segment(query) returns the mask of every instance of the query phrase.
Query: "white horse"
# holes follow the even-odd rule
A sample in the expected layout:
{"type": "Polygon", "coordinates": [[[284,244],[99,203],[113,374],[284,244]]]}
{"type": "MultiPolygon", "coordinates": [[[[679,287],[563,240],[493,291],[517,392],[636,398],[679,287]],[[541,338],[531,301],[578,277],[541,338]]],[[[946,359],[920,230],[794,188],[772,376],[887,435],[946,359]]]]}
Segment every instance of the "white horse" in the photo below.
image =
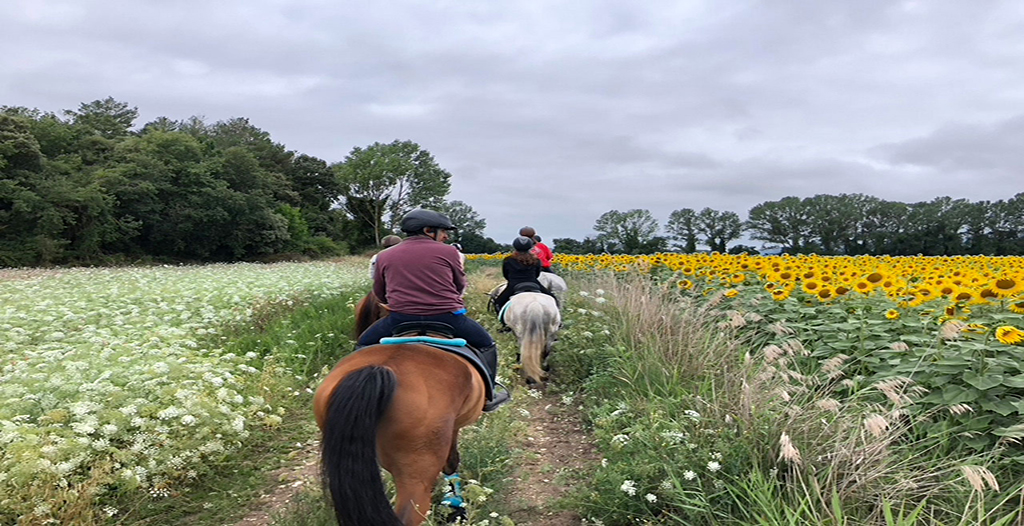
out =
{"type": "Polygon", "coordinates": [[[520,346],[520,360],[527,383],[542,383],[547,376],[543,369],[543,363],[549,352],[561,323],[559,309],[553,297],[543,293],[525,292],[513,295],[503,310],[505,323],[510,327],[519,340],[520,346]]]}
{"type": "MultiPolygon", "coordinates": [[[[548,272],[541,272],[538,281],[553,294],[558,300],[560,306],[564,301],[565,293],[568,289],[567,285],[563,278],[555,274],[548,272]]],[[[492,289],[488,294],[492,300],[498,296],[507,286],[507,282],[504,282],[492,289]]]]}
{"type": "Polygon", "coordinates": [[[564,303],[564,297],[565,293],[568,289],[567,285],[563,278],[553,273],[547,272],[541,272],[538,281],[546,288],[556,296],[560,304],[564,303]]]}

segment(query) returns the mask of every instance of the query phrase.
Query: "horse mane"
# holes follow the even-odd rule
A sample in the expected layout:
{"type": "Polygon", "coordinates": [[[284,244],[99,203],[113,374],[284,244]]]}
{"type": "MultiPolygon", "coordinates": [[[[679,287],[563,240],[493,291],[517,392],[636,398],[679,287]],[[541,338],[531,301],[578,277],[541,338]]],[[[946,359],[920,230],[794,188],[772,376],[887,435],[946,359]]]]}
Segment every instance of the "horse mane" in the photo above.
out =
{"type": "Polygon", "coordinates": [[[379,319],[387,315],[387,313],[380,305],[379,300],[371,290],[364,298],[359,301],[355,309],[355,322],[353,332],[356,339],[368,328],[379,319]]]}

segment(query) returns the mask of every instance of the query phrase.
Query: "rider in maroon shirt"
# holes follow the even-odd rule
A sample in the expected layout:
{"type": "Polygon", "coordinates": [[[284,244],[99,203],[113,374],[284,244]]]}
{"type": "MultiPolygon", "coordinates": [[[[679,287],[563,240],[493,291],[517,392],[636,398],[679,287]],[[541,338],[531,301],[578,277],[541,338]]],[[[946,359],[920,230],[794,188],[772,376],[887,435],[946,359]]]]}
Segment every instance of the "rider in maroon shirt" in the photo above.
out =
{"type": "MultiPolygon", "coordinates": [[[[405,322],[426,321],[441,322],[449,325],[455,330],[455,336],[463,338],[472,347],[477,350],[494,383],[498,364],[496,343],[487,331],[478,323],[467,316],[462,296],[466,286],[466,278],[460,253],[456,248],[445,244],[449,230],[456,229],[447,216],[431,210],[417,209],[406,214],[401,221],[400,229],[409,236],[398,244],[379,253],[376,263],[373,289],[376,296],[389,307],[390,314],[374,323],[359,336],[358,344],[362,346],[378,343],[381,338],[391,336],[394,327],[405,322]]],[[[491,411],[509,399],[509,393],[495,390],[493,398],[485,404],[484,411],[491,411]]]]}

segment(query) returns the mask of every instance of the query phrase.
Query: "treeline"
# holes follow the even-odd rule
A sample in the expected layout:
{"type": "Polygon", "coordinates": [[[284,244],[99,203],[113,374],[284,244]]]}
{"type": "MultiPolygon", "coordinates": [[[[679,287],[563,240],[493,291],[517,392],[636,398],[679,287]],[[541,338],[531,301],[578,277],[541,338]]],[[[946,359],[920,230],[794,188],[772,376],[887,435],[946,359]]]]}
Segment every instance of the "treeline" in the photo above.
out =
{"type": "Polygon", "coordinates": [[[0,106],[0,266],[23,266],[130,262],[139,260],[204,262],[271,259],[280,254],[318,256],[343,254],[375,245],[383,235],[393,232],[398,216],[417,205],[441,208],[463,221],[462,241],[468,251],[494,251],[498,245],[481,235],[486,224],[466,203],[444,201],[450,189],[450,174],[439,167],[430,153],[408,140],[353,149],[343,162],[332,163],[287,149],[243,117],[209,124],[198,117],[177,121],[162,117],[133,130],[138,109],[108,97],[58,114],[21,107],[0,106]]]}
{"type": "Polygon", "coordinates": [[[1009,199],[992,202],[938,197],[930,201],[907,204],[860,194],[820,195],[805,198],[791,197],[759,204],[750,209],[747,220],[742,222],[736,213],[705,208],[698,212],[688,208],[672,211],[663,229],[648,210],[610,211],[599,217],[593,228],[598,233],[581,241],[569,238],[553,239],[557,251],[570,254],[603,253],[639,254],[670,250],[694,252],[701,248],[722,253],[760,252],[753,246],[730,243],[744,237],[763,242],[763,248],[775,252],[833,255],[958,255],[963,254],[1024,255],[1024,192],[1009,199]]]}

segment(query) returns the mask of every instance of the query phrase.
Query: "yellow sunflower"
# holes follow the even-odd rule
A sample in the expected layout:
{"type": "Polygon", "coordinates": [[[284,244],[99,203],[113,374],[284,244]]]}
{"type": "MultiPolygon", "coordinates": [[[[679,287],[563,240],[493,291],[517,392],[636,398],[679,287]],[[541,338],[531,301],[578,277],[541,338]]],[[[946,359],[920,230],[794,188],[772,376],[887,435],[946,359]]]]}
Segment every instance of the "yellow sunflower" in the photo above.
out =
{"type": "Polygon", "coordinates": [[[989,330],[989,328],[982,324],[975,323],[971,323],[966,326],[962,329],[962,332],[968,332],[972,333],[983,334],[989,330]]]}
{"type": "Polygon", "coordinates": [[[678,280],[676,284],[678,289],[683,290],[689,290],[694,287],[694,283],[687,279],[678,280]]]}
{"type": "Polygon", "coordinates": [[[803,291],[811,295],[818,293],[822,286],[821,282],[813,279],[803,281],[802,286],[803,291]]]}
{"type": "Polygon", "coordinates": [[[854,283],[853,288],[856,291],[864,294],[868,294],[874,289],[875,285],[866,280],[862,279],[854,283]]]}
{"type": "Polygon", "coordinates": [[[782,301],[787,299],[790,295],[790,290],[783,288],[777,288],[771,291],[772,298],[776,301],[782,301]]]}
{"type": "Polygon", "coordinates": [[[739,291],[735,289],[730,289],[726,291],[725,290],[724,295],[727,297],[731,298],[735,297],[739,295],[739,291]]]}
{"type": "Polygon", "coordinates": [[[885,314],[886,318],[892,320],[896,320],[900,318],[900,312],[895,309],[889,309],[885,314]]]}
{"type": "Polygon", "coordinates": [[[1013,278],[1013,277],[1004,276],[992,282],[990,289],[1000,297],[1008,297],[1020,291],[1022,287],[1021,281],[1013,278]]]}
{"type": "Polygon", "coordinates": [[[1024,341],[1024,332],[1012,326],[1001,326],[996,329],[995,334],[996,338],[1002,343],[1009,345],[1015,345],[1024,341]]]}
{"type": "Polygon", "coordinates": [[[1013,312],[1020,314],[1024,314],[1024,298],[1018,298],[1017,300],[1010,303],[1007,308],[1013,312]]]}

